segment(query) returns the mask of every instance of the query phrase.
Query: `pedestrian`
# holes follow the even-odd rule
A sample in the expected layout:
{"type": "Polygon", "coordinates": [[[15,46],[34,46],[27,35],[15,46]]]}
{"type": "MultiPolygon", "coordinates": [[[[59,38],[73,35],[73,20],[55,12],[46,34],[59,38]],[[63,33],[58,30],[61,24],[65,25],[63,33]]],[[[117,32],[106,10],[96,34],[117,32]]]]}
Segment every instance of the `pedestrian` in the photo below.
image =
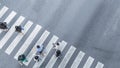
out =
{"type": "Polygon", "coordinates": [[[34,57],[34,61],[39,62],[40,58],[40,55],[35,55],[34,57]]]}
{"type": "Polygon", "coordinates": [[[25,55],[23,54],[22,54],[18,56],[18,60],[21,65],[23,65],[23,62],[28,62],[28,60],[27,60],[25,55]]]}
{"type": "Polygon", "coordinates": [[[53,49],[58,50],[60,45],[60,42],[56,42],[58,43],[53,43],[53,49]]]}
{"type": "Polygon", "coordinates": [[[59,57],[61,55],[61,51],[59,50],[57,50],[56,53],[56,57],[59,57]]]}
{"type": "Polygon", "coordinates": [[[0,22],[0,29],[2,29],[6,31],[8,30],[8,27],[6,22],[0,22]]]}
{"type": "Polygon", "coordinates": [[[44,46],[43,45],[39,46],[41,45],[37,45],[37,52],[42,55],[44,56],[43,49],[44,51],[44,46]]]}
{"type": "Polygon", "coordinates": [[[23,30],[25,29],[20,25],[19,26],[15,26],[15,31],[23,34],[22,31],[23,30]]]}

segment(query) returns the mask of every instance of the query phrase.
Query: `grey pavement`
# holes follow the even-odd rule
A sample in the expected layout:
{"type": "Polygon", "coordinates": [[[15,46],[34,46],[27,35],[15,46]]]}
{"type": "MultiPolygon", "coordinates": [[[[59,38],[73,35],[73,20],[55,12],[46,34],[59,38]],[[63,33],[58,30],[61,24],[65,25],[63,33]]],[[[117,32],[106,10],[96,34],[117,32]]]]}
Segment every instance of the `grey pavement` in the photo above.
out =
{"type": "MultiPolygon", "coordinates": [[[[0,21],[3,21],[8,15],[13,10],[17,12],[17,14],[14,19],[13,19],[9,25],[12,25],[19,16],[22,15],[26,18],[24,22],[27,22],[27,20],[31,20],[34,24],[33,25],[22,40],[11,54],[12,55],[7,55],[4,51],[12,41],[17,36],[16,32],[8,41],[2,49],[0,49],[0,61],[5,60],[2,62],[0,62],[0,68],[10,68],[8,67],[15,68],[19,68],[20,66],[14,58],[13,58],[16,52],[19,48],[24,42],[25,40],[29,35],[32,31],[34,27],[38,24],[42,26],[42,28],[39,33],[38,37],[35,37],[34,41],[30,44],[30,46],[26,52],[27,55],[32,48],[35,43],[45,30],[47,30],[51,33],[47,40],[44,43],[45,46],[49,42],[52,37],[52,35],[55,35],[59,37],[59,40],[65,40],[68,44],[64,51],[63,55],[65,55],[72,44],[76,49],[76,50],[71,58],[67,64],[66,68],[69,68],[79,52],[81,51],[85,52],[85,56],[82,60],[78,68],[82,68],[84,65],[89,56],[93,57],[95,59],[93,64],[92,64],[91,68],[94,68],[98,61],[102,62],[104,64],[104,68],[119,68],[120,66],[120,60],[119,62],[120,56],[120,48],[119,44],[120,37],[119,39],[120,33],[119,29],[120,23],[119,25],[120,19],[120,1],[118,0],[28,0],[30,1],[24,0],[1,0],[0,3],[0,10],[4,5],[9,8],[8,12],[0,19],[0,21]]],[[[54,52],[51,50],[41,67],[42,67],[46,66],[51,57],[54,52]]],[[[63,60],[57,60],[53,68],[57,68],[60,63],[63,60]]],[[[33,66],[34,62],[31,62],[26,68],[30,68],[33,66]]],[[[2,32],[0,35],[1,40],[6,32],[2,32]]]]}

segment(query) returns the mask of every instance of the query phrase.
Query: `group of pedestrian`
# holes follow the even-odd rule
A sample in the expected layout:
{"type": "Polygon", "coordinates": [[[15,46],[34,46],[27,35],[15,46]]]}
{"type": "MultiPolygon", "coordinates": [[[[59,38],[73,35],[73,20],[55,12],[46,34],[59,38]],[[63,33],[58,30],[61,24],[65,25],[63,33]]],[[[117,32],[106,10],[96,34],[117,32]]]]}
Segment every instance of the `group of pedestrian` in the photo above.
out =
{"type": "MultiPolygon", "coordinates": [[[[40,56],[45,56],[45,55],[44,51],[43,53],[44,47],[43,45],[37,45],[36,48],[37,53],[38,53],[40,54],[35,54],[34,59],[35,62],[39,62],[41,60],[40,56]]],[[[61,42],[56,42],[58,43],[53,43],[53,49],[55,49],[55,53],[56,57],[59,57],[61,54],[61,52],[59,48],[61,42]]],[[[22,66],[23,64],[23,62],[28,62],[28,60],[26,58],[25,54],[22,54],[18,56],[18,61],[22,66]]],[[[6,22],[0,22],[0,29],[4,29],[2,30],[7,31],[9,30],[9,28],[6,22]]],[[[20,25],[19,26],[15,26],[15,32],[22,33],[23,35],[22,30],[24,30],[24,28],[20,25]]]]}
{"type": "MultiPolygon", "coordinates": [[[[0,22],[0,29],[5,30],[3,31],[8,31],[9,29],[8,24],[7,26],[7,22],[0,22]]],[[[23,30],[25,29],[20,25],[16,25],[15,27],[15,31],[23,34],[22,31],[23,30]]]]}
{"type": "MultiPolygon", "coordinates": [[[[37,51],[35,55],[34,54],[34,58],[33,58],[35,62],[39,62],[41,59],[42,61],[41,56],[45,56],[45,53],[43,52],[44,50],[44,46],[42,45],[37,45],[36,47],[36,51],[37,51]],[[37,53],[38,53],[38,54],[37,55],[37,53]]],[[[61,52],[59,47],[61,42],[56,42],[58,43],[53,43],[53,49],[55,49],[55,55],[56,57],[60,57],[61,53],[61,52]]],[[[27,60],[25,55],[23,54],[22,54],[18,56],[18,60],[21,65],[23,65],[23,62],[28,62],[28,60],[27,60]]]]}
{"type": "MultiPolygon", "coordinates": [[[[39,62],[41,60],[40,55],[45,56],[44,52],[43,54],[44,46],[43,45],[39,46],[41,45],[37,45],[36,48],[37,53],[40,53],[37,55],[36,53],[34,56],[34,60],[35,62],[39,62]]],[[[18,56],[18,61],[22,66],[24,62],[28,62],[27,58],[26,58],[25,54],[22,54],[18,56]]]]}
{"type": "Polygon", "coordinates": [[[41,55],[44,56],[45,56],[45,53],[43,52],[44,50],[44,46],[43,45],[39,46],[41,45],[37,45],[36,48],[36,50],[38,54],[37,53],[34,57],[34,61],[39,62],[40,59],[41,61],[41,55]]]}

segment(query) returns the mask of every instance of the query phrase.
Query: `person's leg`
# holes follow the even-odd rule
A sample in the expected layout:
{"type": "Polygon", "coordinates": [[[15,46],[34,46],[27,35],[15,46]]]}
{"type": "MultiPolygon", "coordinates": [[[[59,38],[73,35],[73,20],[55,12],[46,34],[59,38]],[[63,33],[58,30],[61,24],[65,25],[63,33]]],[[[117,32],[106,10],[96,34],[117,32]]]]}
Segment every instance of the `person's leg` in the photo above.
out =
{"type": "Polygon", "coordinates": [[[38,62],[38,59],[34,59],[35,62],[38,62]]]}
{"type": "Polygon", "coordinates": [[[43,52],[39,52],[40,55],[44,56],[43,52]]]}
{"type": "Polygon", "coordinates": [[[60,54],[56,53],[56,57],[60,56],[58,55],[60,54]]]}
{"type": "Polygon", "coordinates": [[[4,29],[4,31],[8,31],[9,29],[9,28],[6,24],[6,29],[4,29]]]}
{"type": "Polygon", "coordinates": [[[20,65],[23,65],[23,61],[18,61],[20,65]]]}
{"type": "Polygon", "coordinates": [[[61,51],[59,50],[57,50],[56,53],[56,57],[59,57],[61,55],[61,51]]]}
{"type": "Polygon", "coordinates": [[[21,34],[25,34],[22,32],[24,29],[25,28],[21,26],[21,34]]]}
{"type": "Polygon", "coordinates": [[[23,30],[22,27],[20,31],[18,31],[18,32],[23,35],[25,34],[21,31],[23,30]]]}

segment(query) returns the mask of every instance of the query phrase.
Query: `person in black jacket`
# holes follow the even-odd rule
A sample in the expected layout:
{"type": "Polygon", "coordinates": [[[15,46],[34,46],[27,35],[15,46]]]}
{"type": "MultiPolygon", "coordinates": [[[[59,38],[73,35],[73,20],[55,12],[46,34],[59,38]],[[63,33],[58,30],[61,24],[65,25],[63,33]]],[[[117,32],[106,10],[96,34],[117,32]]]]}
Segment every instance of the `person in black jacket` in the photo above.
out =
{"type": "Polygon", "coordinates": [[[19,26],[15,26],[15,31],[21,33],[22,33],[22,29],[23,31],[24,29],[20,24],[19,26]]]}
{"type": "Polygon", "coordinates": [[[0,29],[8,30],[8,27],[6,22],[0,22],[0,29]]]}
{"type": "Polygon", "coordinates": [[[61,51],[59,50],[57,50],[56,53],[56,57],[59,57],[61,55],[61,51]]]}

